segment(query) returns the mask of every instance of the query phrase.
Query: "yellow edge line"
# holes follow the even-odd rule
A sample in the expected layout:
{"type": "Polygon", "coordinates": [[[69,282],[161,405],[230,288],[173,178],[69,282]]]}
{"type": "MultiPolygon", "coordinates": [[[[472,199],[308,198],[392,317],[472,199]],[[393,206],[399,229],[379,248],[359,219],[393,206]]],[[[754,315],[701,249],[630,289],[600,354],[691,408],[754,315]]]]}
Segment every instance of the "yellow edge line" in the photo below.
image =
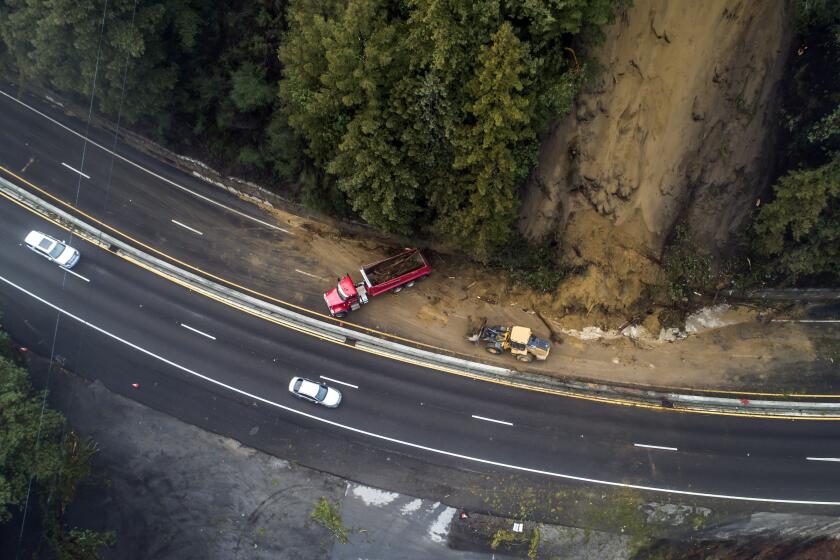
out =
{"type": "MultiPolygon", "coordinates": [[[[281,305],[327,320],[338,322],[332,317],[263,293],[218,276],[185,262],[143,242],[100,220],[27,180],[1,165],[0,170],[76,213],[104,228],[126,239],[151,252],[207,277],[229,286],[281,305]]],[[[465,357],[469,356],[451,350],[409,339],[346,321],[340,322],[366,332],[373,333],[386,338],[398,340],[427,348],[455,354],[465,357]]]]}
{"type": "MultiPolygon", "coordinates": [[[[535,392],[601,403],[647,409],[662,412],[671,412],[782,420],[837,421],[840,417],[790,417],[762,414],[713,411],[690,409],[672,409],[650,404],[605,397],[588,396],[566,391],[525,385],[512,381],[488,378],[475,374],[419,361],[385,352],[341,342],[256,311],[222,298],[147,265],[127,255],[112,252],[99,242],[84,237],[85,241],[111,255],[116,256],[162,278],[217,302],[286,328],[338,345],[397,361],[473,379],[535,392]]],[[[63,224],[25,205],[1,191],[0,195],[33,214],[71,233],[75,232],[63,224]]]]}
{"type": "MultiPolygon", "coordinates": [[[[735,413],[686,409],[669,409],[655,405],[602,397],[588,396],[556,389],[550,389],[524,385],[515,382],[488,378],[462,371],[417,361],[394,355],[340,342],[259,313],[213,295],[150,267],[125,255],[117,255],[146,270],[216,301],[293,330],[331,342],[391,359],[482,381],[548,394],[597,402],[657,410],[666,410],[674,412],[688,412],[729,416],[779,419],[840,420],[840,417],[823,417],[815,418],[785,417],[747,413],[735,413]]],[[[333,320],[331,316],[324,315],[239,285],[175,258],[130,236],[75,207],[17,175],[1,165],[0,170],[15,178],[99,225],[116,233],[149,250],[188,268],[206,275],[211,278],[241,290],[319,317],[333,320]]],[[[660,389],[671,389],[695,392],[760,396],[787,397],[792,395],[785,393],[757,393],[733,391],[692,389],[669,387],[660,387],[660,389]]],[[[447,352],[451,351],[347,322],[346,324],[387,337],[447,352]]],[[[0,191],[0,195],[36,215],[71,233],[69,228],[30,208],[0,191]]],[[[840,398],[840,395],[803,394],[794,396],[801,398],[840,398]]],[[[86,239],[90,243],[107,250],[99,244],[86,239]]]]}

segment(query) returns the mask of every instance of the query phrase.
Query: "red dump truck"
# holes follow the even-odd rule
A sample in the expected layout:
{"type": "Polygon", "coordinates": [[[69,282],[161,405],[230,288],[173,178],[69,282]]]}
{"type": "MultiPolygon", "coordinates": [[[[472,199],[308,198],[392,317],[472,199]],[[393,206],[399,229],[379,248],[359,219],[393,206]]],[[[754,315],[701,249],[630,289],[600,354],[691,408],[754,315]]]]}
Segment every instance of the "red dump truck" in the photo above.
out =
{"type": "Polygon", "coordinates": [[[432,268],[418,249],[405,249],[401,253],[373,263],[362,266],[360,270],[363,281],[355,284],[350,275],[338,279],[337,286],[324,294],[324,299],[332,316],[338,318],[344,318],[350,311],[359,309],[362,305],[368,303],[370,297],[390,291],[397,294],[405,287],[411,287],[418,280],[428,275],[432,268]]]}

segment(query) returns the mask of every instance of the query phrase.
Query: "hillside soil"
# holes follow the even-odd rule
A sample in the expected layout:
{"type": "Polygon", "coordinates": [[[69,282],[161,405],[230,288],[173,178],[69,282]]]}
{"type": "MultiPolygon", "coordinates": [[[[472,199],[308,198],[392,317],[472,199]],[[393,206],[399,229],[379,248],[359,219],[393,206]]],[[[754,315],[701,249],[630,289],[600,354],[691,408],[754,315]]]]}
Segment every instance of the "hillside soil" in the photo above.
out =
{"type": "Polygon", "coordinates": [[[785,0],[708,0],[688,9],[667,0],[635,0],[606,31],[606,40],[590,54],[598,63],[595,78],[585,85],[570,114],[555,124],[542,146],[539,165],[526,190],[518,224],[521,232],[533,240],[556,240],[565,261],[588,272],[561,285],[550,302],[553,311],[602,310],[609,314],[633,312],[661,272],[662,250],[677,224],[683,222],[699,250],[715,255],[729,253],[772,176],[780,85],[790,52],[793,33],[792,3],[785,0]]]}
{"type": "MultiPolygon", "coordinates": [[[[708,307],[679,325],[693,332],[681,340],[662,325],[663,314],[636,317],[598,313],[559,314],[544,304],[547,297],[512,283],[503,273],[476,267],[457,257],[428,252],[434,271],[427,279],[400,293],[380,296],[350,315],[343,324],[365,327],[474,359],[514,369],[525,369],[553,376],[662,386],[792,392],[829,391],[834,387],[834,377],[840,369],[840,323],[775,322],[820,316],[821,320],[840,318],[840,306],[836,308],[727,306],[712,298],[698,300],[697,307],[708,307]],[[492,356],[465,338],[485,317],[489,324],[523,325],[553,342],[549,360],[523,365],[508,355],[492,356]]],[[[217,250],[227,269],[249,268],[251,281],[248,286],[326,314],[322,293],[333,286],[336,278],[349,271],[357,277],[359,267],[399,251],[400,247],[363,229],[346,228],[341,224],[304,218],[283,209],[263,205],[281,225],[294,233],[294,241],[284,240],[281,255],[273,239],[254,239],[245,257],[235,236],[229,236],[229,247],[217,250]]]]}

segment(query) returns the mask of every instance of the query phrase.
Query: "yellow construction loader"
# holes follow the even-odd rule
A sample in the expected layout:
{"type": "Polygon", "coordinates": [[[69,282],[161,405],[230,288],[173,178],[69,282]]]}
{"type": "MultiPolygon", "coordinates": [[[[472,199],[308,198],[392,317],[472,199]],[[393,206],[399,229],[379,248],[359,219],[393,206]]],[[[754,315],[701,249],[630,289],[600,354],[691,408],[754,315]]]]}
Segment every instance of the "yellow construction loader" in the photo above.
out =
{"type": "Polygon", "coordinates": [[[530,328],[521,326],[508,327],[504,326],[487,326],[484,320],[478,330],[468,337],[469,341],[475,343],[483,343],[486,351],[493,354],[500,354],[508,350],[519,361],[530,362],[536,359],[541,361],[546,360],[550,351],[550,342],[533,335],[530,328]]]}

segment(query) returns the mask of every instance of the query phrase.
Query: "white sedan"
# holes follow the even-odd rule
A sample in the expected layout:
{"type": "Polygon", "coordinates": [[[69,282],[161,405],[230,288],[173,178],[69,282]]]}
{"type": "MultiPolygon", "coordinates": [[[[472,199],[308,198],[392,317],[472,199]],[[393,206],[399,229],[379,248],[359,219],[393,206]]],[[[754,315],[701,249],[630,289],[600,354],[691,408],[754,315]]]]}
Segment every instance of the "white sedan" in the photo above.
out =
{"type": "Polygon", "coordinates": [[[301,377],[293,377],[290,382],[289,387],[289,391],[294,395],[305,400],[330,408],[334,408],[338,407],[342,399],[341,393],[337,390],[328,386],[324,383],[315,382],[301,377]]]}
{"type": "Polygon", "coordinates": [[[64,242],[37,231],[31,231],[26,236],[24,241],[28,248],[51,261],[65,268],[70,269],[77,263],[80,257],[79,251],[71,247],[64,242]]]}

